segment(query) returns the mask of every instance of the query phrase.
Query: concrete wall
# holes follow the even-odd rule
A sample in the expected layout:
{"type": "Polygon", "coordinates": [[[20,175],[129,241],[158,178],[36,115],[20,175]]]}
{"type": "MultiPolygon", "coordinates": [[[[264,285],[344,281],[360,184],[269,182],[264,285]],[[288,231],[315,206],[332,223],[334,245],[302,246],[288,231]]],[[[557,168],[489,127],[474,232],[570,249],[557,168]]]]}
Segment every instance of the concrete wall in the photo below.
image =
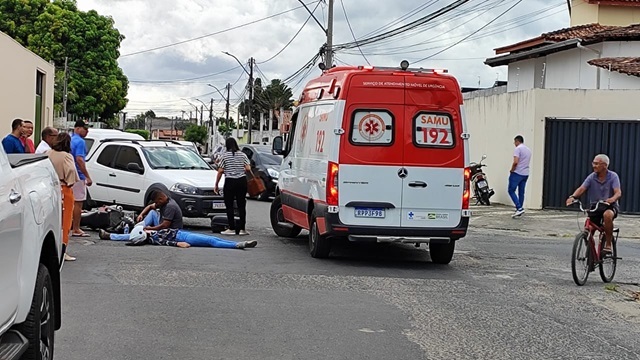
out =
{"type": "MultiPolygon", "coordinates": [[[[0,136],[3,137],[11,131],[11,123],[14,118],[28,119],[33,121],[36,117],[36,72],[39,71],[45,74],[42,103],[41,128],[53,125],[54,85],[55,70],[54,66],[23,47],[7,35],[0,32],[0,81],[0,130],[0,136]]],[[[39,138],[39,134],[33,134],[34,141],[39,138]]]]}
{"type": "Polygon", "coordinates": [[[599,23],[603,25],[611,25],[626,26],[631,24],[640,22],[640,7],[610,6],[601,6],[594,4],[589,4],[584,0],[572,0],[571,26],[584,25],[584,24],[599,23]]]}
{"type": "Polygon", "coordinates": [[[511,204],[507,191],[508,177],[513,155],[513,138],[519,134],[524,137],[526,145],[532,149],[533,153],[531,165],[531,172],[526,191],[525,207],[537,209],[542,208],[542,196],[544,161],[545,117],[554,117],[616,119],[614,120],[635,119],[640,120],[640,90],[560,90],[534,89],[497,95],[473,97],[473,93],[465,94],[465,107],[470,135],[470,155],[472,161],[478,161],[483,154],[487,154],[487,168],[485,168],[490,184],[496,192],[492,200],[499,203],[511,204]]]}

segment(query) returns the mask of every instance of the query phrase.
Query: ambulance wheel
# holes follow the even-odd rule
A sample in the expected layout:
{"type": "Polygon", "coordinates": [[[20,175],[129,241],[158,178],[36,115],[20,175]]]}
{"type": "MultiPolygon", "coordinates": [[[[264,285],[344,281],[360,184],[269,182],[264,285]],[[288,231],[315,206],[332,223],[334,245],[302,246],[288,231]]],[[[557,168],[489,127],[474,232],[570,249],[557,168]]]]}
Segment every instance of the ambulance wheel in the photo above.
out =
{"type": "Polygon", "coordinates": [[[441,243],[429,243],[429,252],[433,263],[440,264],[449,264],[452,259],[454,253],[455,245],[455,241],[450,240],[450,242],[445,244],[441,243]]]}
{"type": "Polygon", "coordinates": [[[310,253],[312,257],[317,258],[328,258],[331,248],[331,241],[326,237],[321,235],[318,227],[317,220],[315,213],[312,216],[310,225],[309,234],[309,241],[310,253]]]}
{"type": "Polygon", "coordinates": [[[294,238],[298,236],[302,230],[302,228],[294,224],[287,223],[283,213],[281,199],[280,195],[277,195],[273,201],[270,208],[270,220],[273,230],[275,234],[281,237],[294,238]]]}

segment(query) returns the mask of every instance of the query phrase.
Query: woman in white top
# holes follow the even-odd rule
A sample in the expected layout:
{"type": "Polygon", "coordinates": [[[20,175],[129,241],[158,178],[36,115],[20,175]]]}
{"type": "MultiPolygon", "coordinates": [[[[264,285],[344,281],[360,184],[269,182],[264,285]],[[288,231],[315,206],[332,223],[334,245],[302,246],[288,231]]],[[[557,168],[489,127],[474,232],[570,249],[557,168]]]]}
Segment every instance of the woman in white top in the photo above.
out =
{"type": "Polygon", "coordinates": [[[235,139],[230,137],[225,141],[226,151],[221,158],[215,185],[214,192],[219,193],[219,182],[223,173],[225,176],[224,191],[223,193],[227,214],[229,228],[221,233],[224,235],[249,235],[245,228],[246,222],[246,204],[247,182],[246,171],[251,171],[250,162],[246,155],[240,151],[239,147],[235,139]],[[239,221],[235,222],[234,211],[234,199],[237,205],[239,214],[239,221]]]}

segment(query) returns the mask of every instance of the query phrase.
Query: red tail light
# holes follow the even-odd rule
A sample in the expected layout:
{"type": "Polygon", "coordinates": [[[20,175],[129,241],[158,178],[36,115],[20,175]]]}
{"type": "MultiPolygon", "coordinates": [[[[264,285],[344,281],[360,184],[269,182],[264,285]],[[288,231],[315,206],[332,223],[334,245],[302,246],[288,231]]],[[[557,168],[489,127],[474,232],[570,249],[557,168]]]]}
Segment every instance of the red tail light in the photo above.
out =
{"type": "Polygon", "coordinates": [[[326,195],[326,200],[328,205],[333,206],[338,206],[338,181],[339,165],[330,161],[328,164],[327,178],[326,195]]]}
{"type": "Polygon", "coordinates": [[[462,208],[464,210],[469,209],[470,203],[470,179],[471,171],[469,168],[465,168],[464,173],[464,185],[463,189],[462,208]]]}

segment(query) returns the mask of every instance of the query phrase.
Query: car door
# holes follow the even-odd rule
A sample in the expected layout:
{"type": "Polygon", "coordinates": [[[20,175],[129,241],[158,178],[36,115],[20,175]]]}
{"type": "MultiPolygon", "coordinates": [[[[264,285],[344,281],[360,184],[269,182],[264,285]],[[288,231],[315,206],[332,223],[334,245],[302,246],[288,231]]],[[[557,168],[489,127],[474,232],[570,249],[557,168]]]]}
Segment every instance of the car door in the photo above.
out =
{"type": "Polygon", "coordinates": [[[142,206],[144,203],[144,194],[143,189],[146,169],[142,161],[139,151],[136,147],[125,145],[120,145],[113,164],[110,184],[110,190],[117,204],[136,206],[142,206]],[[137,164],[140,169],[139,172],[128,168],[130,164],[137,164]]]}
{"type": "Polygon", "coordinates": [[[25,211],[25,205],[28,201],[27,194],[24,194],[19,182],[12,175],[8,161],[4,153],[0,153],[0,164],[2,171],[2,179],[0,179],[0,292],[3,301],[0,301],[0,327],[9,321],[14,316],[18,305],[19,295],[18,268],[23,238],[24,224],[23,215],[25,211]]]}
{"type": "Polygon", "coordinates": [[[108,203],[113,203],[115,199],[113,194],[111,192],[111,184],[112,178],[115,174],[113,172],[113,162],[117,153],[119,145],[106,145],[101,149],[96,160],[92,159],[89,162],[89,171],[95,184],[87,189],[88,193],[93,201],[108,203]]]}
{"type": "Polygon", "coordinates": [[[464,144],[461,135],[463,131],[459,108],[460,100],[454,82],[447,78],[413,76],[406,79],[406,115],[403,121],[406,125],[404,133],[400,138],[404,148],[404,168],[407,174],[403,184],[402,203],[402,226],[416,228],[451,228],[457,226],[461,219],[462,200],[464,188],[464,144]]]}
{"type": "Polygon", "coordinates": [[[246,171],[248,177],[249,175],[250,177],[251,172],[253,172],[253,174],[257,174],[257,170],[256,166],[258,165],[258,160],[256,154],[256,153],[251,147],[247,146],[246,146],[241,149],[241,150],[247,157],[250,161],[251,171],[246,171]]]}

